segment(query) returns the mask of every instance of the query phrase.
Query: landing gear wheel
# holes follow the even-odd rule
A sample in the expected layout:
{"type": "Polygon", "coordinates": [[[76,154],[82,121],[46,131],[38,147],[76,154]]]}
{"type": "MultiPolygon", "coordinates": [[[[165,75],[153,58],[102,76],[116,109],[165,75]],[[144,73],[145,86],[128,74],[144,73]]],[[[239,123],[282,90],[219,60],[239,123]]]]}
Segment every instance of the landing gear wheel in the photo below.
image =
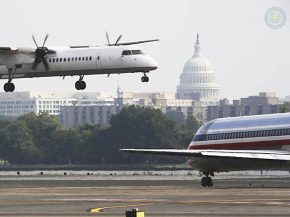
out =
{"type": "Polygon", "coordinates": [[[84,90],[86,87],[86,82],[84,81],[80,81],[81,86],[81,90],[84,90]]]}
{"type": "Polygon", "coordinates": [[[211,177],[205,176],[207,177],[203,177],[201,181],[202,188],[203,187],[212,187],[213,185],[213,183],[211,177]]]}
{"type": "Polygon", "coordinates": [[[75,88],[78,90],[84,90],[86,87],[86,82],[81,80],[77,81],[75,84],[75,88]]]}
{"type": "Polygon", "coordinates": [[[8,82],[4,84],[4,91],[7,92],[13,92],[15,90],[15,86],[14,83],[8,82]]]}
{"type": "Polygon", "coordinates": [[[78,90],[80,90],[80,81],[76,81],[78,82],[75,82],[75,88],[78,90]]]}
{"type": "Polygon", "coordinates": [[[202,187],[206,187],[207,186],[207,182],[206,177],[202,177],[201,183],[202,187]]]}
{"type": "Polygon", "coordinates": [[[141,81],[144,82],[148,82],[149,81],[149,77],[148,77],[145,75],[141,77],[141,81]]]}
{"type": "Polygon", "coordinates": [[[213,185],[213,183],[211,177],[207,177],[208,181],[207,179],[208,187],[212,187],[213,185]]]}

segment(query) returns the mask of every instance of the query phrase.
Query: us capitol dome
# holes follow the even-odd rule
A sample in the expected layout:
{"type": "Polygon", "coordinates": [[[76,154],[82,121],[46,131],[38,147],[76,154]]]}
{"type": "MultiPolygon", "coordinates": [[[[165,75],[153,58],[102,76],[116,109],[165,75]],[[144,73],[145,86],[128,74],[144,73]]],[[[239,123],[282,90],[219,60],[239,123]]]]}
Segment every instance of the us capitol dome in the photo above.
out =
{"type": "Polygon", "coordinates": [[[195,45],[194,55],[186,62],[184,66],[183,71],[180,76],[180,83],[177,87],[177,98],[181,99],[185,99],[200,100],[203,105],[214,105],[218,104],[219,98],[219,87],[216,82],[216,76],[210,63],[206,58],[201,55],[201,49],[199,41],[199,36],[197,33],[197,37],[195,45]]]}

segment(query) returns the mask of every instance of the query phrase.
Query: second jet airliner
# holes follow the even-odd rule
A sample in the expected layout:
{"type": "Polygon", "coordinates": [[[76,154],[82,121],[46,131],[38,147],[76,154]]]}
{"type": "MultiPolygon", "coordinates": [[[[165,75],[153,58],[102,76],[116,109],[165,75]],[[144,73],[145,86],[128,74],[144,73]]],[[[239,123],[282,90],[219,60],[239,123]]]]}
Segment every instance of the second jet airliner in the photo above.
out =
{"type": "Polygon", "coordinates": [[[200,171],[204,176],[201,182],[202,186],[212,186],[213,184],[211,177],[217,172],[237,171],[246,170],[278,170],[290,168],[290,113],[285,113],[281,114],[276,114],[236,117],[217,119],[206,123],[197,131],[187,149],[188,150],[161,149],[157,150],[153,149],[123,149],[120,151],[127,152],[179,156],[183,156],[188,157],[188,163],[195,169],[200,171]]]}

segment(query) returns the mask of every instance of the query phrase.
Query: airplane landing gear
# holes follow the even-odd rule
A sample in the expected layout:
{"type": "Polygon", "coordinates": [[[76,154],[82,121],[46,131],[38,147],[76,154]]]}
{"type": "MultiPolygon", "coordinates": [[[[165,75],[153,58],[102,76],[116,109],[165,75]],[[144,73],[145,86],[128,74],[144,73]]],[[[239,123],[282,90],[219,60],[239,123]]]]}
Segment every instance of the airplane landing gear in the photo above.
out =
{"type": "Polygon", "coordinates": [[[13,92],[15,90],[15,86],[14,83],[10,82],[8,82],[4,84],[4,91],[7,92],[13,92]]]}
{"type": "Polygon", "coordinates": [[[141,77],[141,81],[144,82],[148,82],[149,81],[149,77],[147,77],[146,73],[143,74],[145,75],[141,77]]]}
{"type": "MultiPolygon", "coordinates": [[[[213,183],[211,177],[209,175],[211,174],[207,173],[205,173],[203,174],[206,176],[202,177],[201,181],[201,185],[204,187],[212,187],[213,185],[213,183]]],[[[213,176],[213,172],[211,175],[213,176]]]]}
{"type": "Polygon", "coordinates": [[[11,82],[13,78],[16,71],[16,68],[9,68],[8,70],[8,74],[9,78],[7,83],[4,84],[4,91],[7,92],[13,92],[15,90],[15,86],[14,83],[11,82]]]}
{"type": "Polygon", "coordinates": [[[84,90],[86,87],[86,83],[87,82],[83,81],[83,76],[84,78],[83,74],[81,77],[80,75],[80,79],[75,83],[75,88],[78,90],[84,90]]]}

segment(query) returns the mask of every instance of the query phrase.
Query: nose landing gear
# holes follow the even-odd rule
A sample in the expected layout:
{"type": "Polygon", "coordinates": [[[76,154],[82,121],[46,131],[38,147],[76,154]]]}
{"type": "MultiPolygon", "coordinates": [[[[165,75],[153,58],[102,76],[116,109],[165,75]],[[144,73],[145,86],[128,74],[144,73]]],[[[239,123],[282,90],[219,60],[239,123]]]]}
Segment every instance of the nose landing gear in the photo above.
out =
{"type": "Polygon", "coordinates": [[[87,82],[83,81],[84,76],[82,75],[81,75],[79,80],[75,83],[75,88],[78,90],[84,90],[86,87],[86,83],[87,82]]]}
{"type": "Polygon", "coordinates": [[[146,73],[143,74],[145,75],[141,77],[141,81],[144,82],[148,82],[149,81],[149,77],[147,77],[146,73]]]}

